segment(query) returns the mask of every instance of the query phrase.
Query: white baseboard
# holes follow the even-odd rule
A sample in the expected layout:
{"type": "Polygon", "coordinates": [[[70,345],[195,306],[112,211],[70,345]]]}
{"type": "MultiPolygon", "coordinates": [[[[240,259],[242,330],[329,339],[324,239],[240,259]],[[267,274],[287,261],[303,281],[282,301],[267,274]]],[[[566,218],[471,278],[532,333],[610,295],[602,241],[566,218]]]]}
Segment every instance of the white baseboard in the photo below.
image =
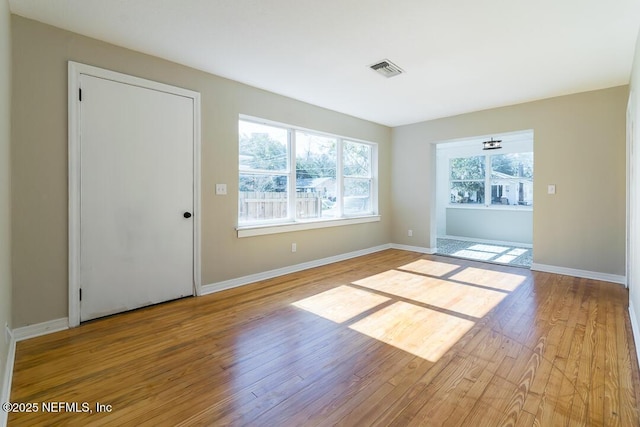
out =
{"type": "Polygon", "coordinates": [[[69,323],[68,318],[62,318],[17,328],[12,331],[16,342],[43,335],[68,329],[69,327],[69,323]]]}
{"type": "MultiPolygon", "coordinates": [[[[201,286],[201,295],[205,295],[292,273],[337,262],[389,249],[396,249],[428,254],[435,254],[437,249],[399,244],[390,243],[369,248],[338,255],[307,262],[223,281],[201,286]]],[[[533,263],[530,269],[539,271],[611,282],[625,285],[627,279],[623,276],[541,264],[533,263]]],[[[13,340],[17,342],[43,335],[68,329],[70,324],[67,317],[13,329],[13,340]]]]}
{"type": "Polygon", "coordinates": [[[409,251],[427,254],[435,254],[437,250],[436,248],[429,248],[413,246],[400,244],[390,244],[391,248],[396,249],[409,251]]]}
{"type": "Polygon", "coordinates": [[[365,255],[392,248],[391,243],[374,247],[316,260],[294,265],[245,276],[202,286],[201,291],[201,295],[205,295],[220,291],[234,288],[263,280],[265,280],[284,275],[333,263],[365,255]]]}
{"type": "Polygon", "coordinates": [[[624,276],[590,271],[570,268],[556,266],[536,263],[532,263],[530,270],[546,272],[577,277],[603,281],[626,285],[626,277],[624,276]]]}
{"type": "Polygon", "coordinates": [[[637,316],[633,306],[633,303],[630,299],[629,306],[629,312],[634,341],[635,343],[636,354],[638,362],[640,366],[640,328],[638,324],[637,316]]]}
{"type": "MultiPolygon", "coordinates": [[[[10,398],[12,379],[15,357],[16,345],[16,341],[12,333],[10,336],[9,346],[2,385],[0,392],[0,403],[10,402],[10,398]]],[[[6,427],[8,420],[8,413],[0,409],[0,427],[6,427]]]]}
{"type": "Polygon", "coordinates": [[[438,238],[467,241],[486,244],[490,244],[510,246],[514,246],[528,248],[533,248],[533,244],[530,243],[512,242],[507,241],[491,240],[474,238],[459,236],[446,235],[442,237],[440,235],[438,238]]]}

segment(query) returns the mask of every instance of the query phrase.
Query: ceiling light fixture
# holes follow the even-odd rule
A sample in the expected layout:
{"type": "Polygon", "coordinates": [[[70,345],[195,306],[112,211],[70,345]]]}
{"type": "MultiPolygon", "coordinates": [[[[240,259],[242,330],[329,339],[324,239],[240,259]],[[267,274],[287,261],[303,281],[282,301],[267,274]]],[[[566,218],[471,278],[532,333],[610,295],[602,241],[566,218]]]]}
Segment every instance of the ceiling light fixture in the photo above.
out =
{"type": "Polygon", "coordinates": [[[403,73],[404,71],[398,66],[387,59],[383,60],[370,66],[370,68],[383,76],[387,78],[393,77],[403,73]]]}
{"type": "Polygon", "coordinates": [[[502,140],[494,140],[492,137],[490,141],[484,141],[483,144],[483,150],[487,150],[500,149],[502,148],[501,144],[502,140]]]}

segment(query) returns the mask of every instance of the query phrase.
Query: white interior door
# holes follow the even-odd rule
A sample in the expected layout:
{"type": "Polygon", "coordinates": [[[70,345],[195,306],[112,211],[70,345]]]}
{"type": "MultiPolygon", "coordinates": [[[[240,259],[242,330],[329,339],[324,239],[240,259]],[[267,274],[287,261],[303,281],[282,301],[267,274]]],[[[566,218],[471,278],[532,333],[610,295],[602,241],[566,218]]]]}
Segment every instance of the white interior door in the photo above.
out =
{"type": "Polygon", "coordinates": [[[80,165],[80,258],[79,283],[81,291],[80,320],[82,321],[194,294],[194,218],[189,216],[194,210],[194,101],[190,98],[152,89],[82,74],[80,74],[81,99],[79,103],[80,165]]]}

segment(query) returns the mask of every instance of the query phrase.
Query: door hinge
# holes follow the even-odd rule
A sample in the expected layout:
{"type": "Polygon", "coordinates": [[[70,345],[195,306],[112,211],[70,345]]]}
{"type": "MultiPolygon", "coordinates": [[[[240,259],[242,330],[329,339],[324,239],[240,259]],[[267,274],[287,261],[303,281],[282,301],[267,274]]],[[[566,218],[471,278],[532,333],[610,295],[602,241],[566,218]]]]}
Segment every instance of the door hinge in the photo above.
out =
{"type": "Polygon", "coordinates": [[[82,101],[82,90],[80,87],[79,92],[79,101],[82,101]]]}
{"type": "Polygon", "coordinates": [[[79,300],[82,301],[82,290],[80,287],[79,292],[79,300]]]}

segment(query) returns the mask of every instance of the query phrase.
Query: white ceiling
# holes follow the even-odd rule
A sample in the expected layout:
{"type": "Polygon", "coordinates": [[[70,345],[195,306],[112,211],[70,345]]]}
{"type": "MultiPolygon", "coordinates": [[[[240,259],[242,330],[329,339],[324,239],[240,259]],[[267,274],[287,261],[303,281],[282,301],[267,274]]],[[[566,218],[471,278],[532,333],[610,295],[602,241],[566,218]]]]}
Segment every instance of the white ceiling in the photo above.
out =
{"type": "Polygon", "coordinates": [[[389,126],[393,126],[555,96],[628,84],[640,20],[640,0],[394,0],[9,0],[11,11],[15,14],[182,64],[313,104],[389,126]],[[406,70],[405,74],[387,79],[371,71],[368,66],[387,58],[406,70]]]}

